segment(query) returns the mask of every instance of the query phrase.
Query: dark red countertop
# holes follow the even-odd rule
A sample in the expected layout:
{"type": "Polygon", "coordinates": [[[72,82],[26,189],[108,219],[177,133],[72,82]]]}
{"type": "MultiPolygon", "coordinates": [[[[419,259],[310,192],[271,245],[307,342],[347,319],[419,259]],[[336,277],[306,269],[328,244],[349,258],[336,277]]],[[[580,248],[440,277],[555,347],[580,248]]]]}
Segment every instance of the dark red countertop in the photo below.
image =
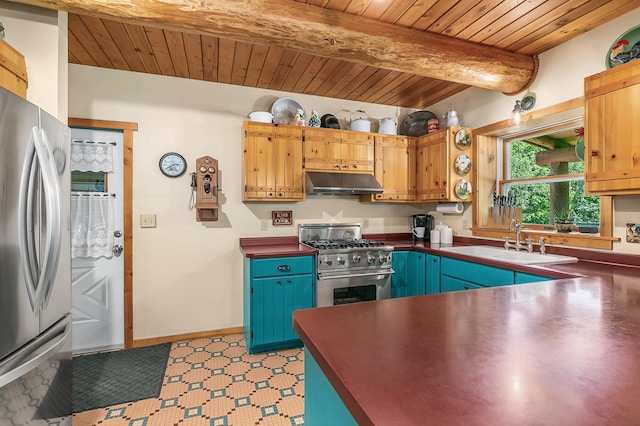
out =
{"type": "Polygon", "coordinates": [[[616,425],[637,424],[640,417],[640,286],[637,270],[613,268],[606,278],[588,277],[404,298],[294,311],[294,328],[360,425],[462,424],[469,425],[616,425]]]}
{"type": "Polygon", "coordinates": [[[262,237],[260,238],[240,238],[240,248],[244,256],[248,258],[257,258],[280,257],[294,256],[315,255],[317,251],[309,247],[299,244],[297,237],[262,237]]]}

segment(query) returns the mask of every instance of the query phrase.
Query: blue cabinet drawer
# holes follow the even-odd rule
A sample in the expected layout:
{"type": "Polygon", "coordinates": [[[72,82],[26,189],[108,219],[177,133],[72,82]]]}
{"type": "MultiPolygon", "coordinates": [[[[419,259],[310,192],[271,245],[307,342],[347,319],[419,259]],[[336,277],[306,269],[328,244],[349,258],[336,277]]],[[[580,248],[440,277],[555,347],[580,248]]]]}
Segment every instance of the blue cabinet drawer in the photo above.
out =
{"type": "Polygon", "coordinates": [[[447,276],[443,276],[441,279],[441,292],[447,292],[464,290],[487,288],[467,281],[461,280],[447,276]]]}
{"type": "Polygon", "coordinates": [[[510,285],[514,284],[514,271],[499,268],[491,266],[473,263],[446,257],[441,257],[441,274],[478,284],[482,286],[487,286],[510,285]]]}
{"type": "Polygon", "coordinates": [[[309,274],[313,273],[313,256],[298,256],[296,257],[289,257],[262,259],[256,259],[252,260],[252,277],[272,277],[290,275],[309,274]]]}

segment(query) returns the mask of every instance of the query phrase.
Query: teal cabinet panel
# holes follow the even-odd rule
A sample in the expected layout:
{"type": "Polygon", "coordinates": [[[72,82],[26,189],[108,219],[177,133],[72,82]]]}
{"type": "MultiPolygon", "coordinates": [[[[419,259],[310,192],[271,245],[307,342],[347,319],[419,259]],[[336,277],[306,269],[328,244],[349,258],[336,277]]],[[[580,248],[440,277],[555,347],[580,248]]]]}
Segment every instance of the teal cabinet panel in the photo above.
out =
{"type": "Polygon", "coordinates": [[[515,271],[515,279],[514,283],[519,284],[537,282],[553,280],[556,278],[552,278],[539,275],[521,272],[515,271]]]}
{"type": "Polygon", "coordinates": [[[313,264],[313,256],[301,256],[269,259],[244,259],[243,270],[244,274],[243,285],[244,304],[243,309],[243,327],[249,353],[272,350],[288,347],[300,346],[301,343],[293,328],[292,314],[295,309],[313,308],[314,291],[313,264]],[[262,277],[265,273],[282,274],[268,277],[262,277]],[[293,271],[308,273],[289,274],[293,271]]]}
{"type": "Polygon", "coordinates": [[[297,309],[311,308],[313,300],[311,276],[300,275],[284,277],[255,279],[253,283],[252,305],[253,321],[253,334],[252,345],[271,344],[299,338],[293,329],[292,320],[293,311],[297,309]]]}
{"type": "Polygon", "coordinates": [[[409,251],[394,251],[392,254],[392,267],[394,271],[391,280],[391,298],[406,297],[408,294],[408,265],[409,251]]]}
{"type": "Polygon", "coordinates": [[[252,259],[252,278],[263,277],[270,277],[290,275],[296,275],[308,273],[312,273],[314,263],[313,256],[299,256],[295,257],[289,257],[262,259],[252,259]]]}
{"type": "Polygon", "coordinates": [[[491,286],[510,285],[514,284],[514,271],[460,260],[446,257],[441,257],[441,276],[449,276],[483,286],[491,286]]]}
{"type": "Polygon", "coordinates": [[[357,423],[309,351],[306,349],[304,360],[304,424],[307,426],[324,426],[329,425],[344,426],[357,425],[357,423]]]}
{"type": "Polygon", "coordinates": [[[391,297],[394,298],[421,295],[425,294],[426,269],[425,254],[421,252],[411,251],[394,251],[392,255],[392,267],[394,271],[391,282],[391,297]]]}
{"type": "Polygon", "coordinates": [[[410,251],[407,262],[408,268],[407,280],[408,284],[407,295],[410,296],[424,295],[426,292],[425,283],[426,285],[426,256],[424,252],[410,251]]]}
{"type": "Polygon", "coordinates": [[[441,276],[441,292],[447,292],[463,290],[478,289],[487,287],[479,285],[471,282],[459,279],[448,276],[441,276]]]}
{"type": "Polygon", "coordinates": [[[425,259],[426,263],[426,281],[425,286],[426,294],[436,294],[441,292],[441,260],[440,256],[435,255],[431,254],[427,254],[425,259]]]}

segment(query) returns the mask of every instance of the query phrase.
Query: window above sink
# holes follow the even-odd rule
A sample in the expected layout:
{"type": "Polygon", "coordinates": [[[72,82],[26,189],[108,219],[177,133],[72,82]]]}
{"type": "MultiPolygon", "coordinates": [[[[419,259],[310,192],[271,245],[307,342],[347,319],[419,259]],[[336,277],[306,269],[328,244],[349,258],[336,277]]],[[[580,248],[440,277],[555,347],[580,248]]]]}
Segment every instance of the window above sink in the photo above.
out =
{"type": "MultiPolygon", "coordinates": [[[[519,185],[530,185],[520,174],[507,174],[512,166],[506,161],[509,149],[505,149],[505,144],[527,137],[534,137],[583,127],[584,99],[579,98],[553,106],[527,113],[519,127],[510,127],[506,120],[474,130],[477,152],[476,185],[477,191],[474,195],[473,204],[473,225],[471,229],[473,236],[503,239],[508,236],[513,240],[516,231],[509,229],[508,221],[501,226],[491,226],[490,218],[492,194],[507,195],[510,186],[514,193],[519,185]]],[[[572,232],[557,232],[552,226],[553,221],[551,207],[547,207],[544,220],[526,220],[529,204],[536,205],[531,195],[519,194],[517,204],[525,213],[521,230],[523,239],[529,237],[537,240],[544,235],[547,244],[611,250],[614,242],[620,239],[613,237],[613,207],[612,196],[600,196],[599,223],[596,233],[572,232]]],[[[582,177],[580,172],[567,174],[559,179],[581,183],[582,177]]],[[[558,182],[558,176],[545,176],[536,178],[550,189],[550,182],[558,182]]],[[[552,197],[548,196],[544,203],[551,204],[552,197]]],[[[587,220],[594,221],[593,214],[587,220]]],[[[572,141],[565,143],[572,145],[572,141]]]]}

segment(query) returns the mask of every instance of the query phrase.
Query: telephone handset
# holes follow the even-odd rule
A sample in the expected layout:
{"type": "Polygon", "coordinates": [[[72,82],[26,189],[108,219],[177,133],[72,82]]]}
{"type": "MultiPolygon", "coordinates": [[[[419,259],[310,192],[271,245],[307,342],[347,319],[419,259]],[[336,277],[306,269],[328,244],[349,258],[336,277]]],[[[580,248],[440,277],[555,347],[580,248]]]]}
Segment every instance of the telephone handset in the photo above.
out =
{"type": "Polygon", "coordinates": [[[218,219],[218,182],[219,178],[218,163],[214,158],[207,156],[196,159],[196,171],[192,176],[192,187],[196,194],[196,219],[199,221],[209,221],[218,219]]]}

